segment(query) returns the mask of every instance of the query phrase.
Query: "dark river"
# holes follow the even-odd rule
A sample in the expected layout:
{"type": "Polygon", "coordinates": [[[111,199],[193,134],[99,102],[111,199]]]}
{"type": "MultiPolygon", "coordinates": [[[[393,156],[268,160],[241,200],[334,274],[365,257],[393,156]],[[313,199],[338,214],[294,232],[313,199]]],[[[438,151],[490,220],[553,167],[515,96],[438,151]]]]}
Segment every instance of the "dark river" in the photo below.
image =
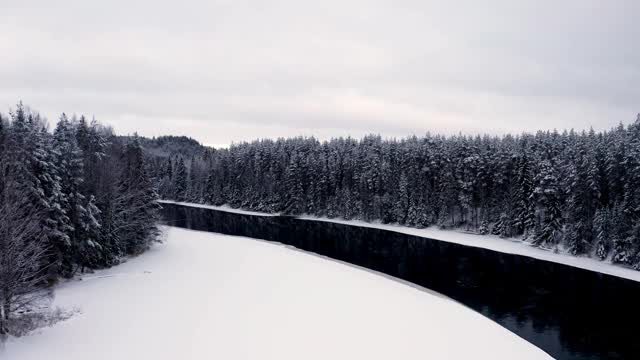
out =
{"type": "Polygon", "coordinates": [[[384,273],[416,284],[443,294],[460,302],[491,319],[542,349],[557,359],[575,360],[592,359],[640,359],[640,334],[635,326],[640,326],[640,283],[590,271],[522,256],[502,253],[382,230],[285,217],[266,217],[235,214],[219,211],[164,204],[163,216],[167,225],[278,242],[384,273]]]}

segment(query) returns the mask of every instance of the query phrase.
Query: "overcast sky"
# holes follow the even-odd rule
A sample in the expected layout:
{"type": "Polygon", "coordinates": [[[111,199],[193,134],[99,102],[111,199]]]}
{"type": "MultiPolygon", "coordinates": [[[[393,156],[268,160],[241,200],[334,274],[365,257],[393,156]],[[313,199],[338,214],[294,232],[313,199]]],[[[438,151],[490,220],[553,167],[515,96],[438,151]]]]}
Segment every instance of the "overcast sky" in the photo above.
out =
{"type": "Polygon", "coordinates": [[[283,0],[279,1],[203,0],[159,1],[155,0],[65,1],[0,0],[0,112],[6,113],[20,99],[54,121],[61,112],[87,114],[112,125],[120,133],[189,135],[211,146],[264,137],[315,135],[321,138],[378,133],[388,137],[426,133],[504,133],[558,128],[601,129],[633,121],[640,109],[640,0],[537,0],[439,1],[283,0]]]}

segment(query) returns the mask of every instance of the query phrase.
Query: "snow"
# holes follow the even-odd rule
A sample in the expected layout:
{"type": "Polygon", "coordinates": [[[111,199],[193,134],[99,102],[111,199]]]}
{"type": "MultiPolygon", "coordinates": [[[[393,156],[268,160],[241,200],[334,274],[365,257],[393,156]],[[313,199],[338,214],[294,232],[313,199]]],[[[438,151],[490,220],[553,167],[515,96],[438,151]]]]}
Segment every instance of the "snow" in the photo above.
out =
{"type": "Polygon", "coordinates": [[[78,307],[82,313],[69,320],[26,337],[9,340],[0,358],[10,360],[191,359],[429,359],[551,359],[546,353],[477,313],[447,298],[369,271],[280,245],[257,240],[165,227],[167,241],[142,255],[114,268],[63,284],[57,290],[56,305],[69,308],[78,307]]]}
{"type": "Polygon", "coordinates": [[[159,203],[164,204],[172,204],[193,207],[214,210],[226,212],[246,215],[261,216],[277,216],[280,214],[274,213],[268,213],[252,211],[244,210],[230,207],[226,205],[220,206],[208,205],[192,203],[185,202],[181,202],[166,200],[160,200],[159,203]]]}
{"type": "Polygon", "coordinates": [[[453,230],[443,230],[433,227],[421,229],[392,224],[371,223],[358,220],[351,220],[333,219],[308,216],[302,216],[298,219],[320,221],[386,230],[416,236],[474,247],[482,248],[504,253],[520,255],[557,263],[606,274],[635,281],[640,281],[640,271],[612,264],[610,261],[601,261],[591,258],[574,256],[570,254],[561,252],[555,252],[533,246],[529,243],[515,238],[502,238],[492,235],[483,235],[453,230]]]}

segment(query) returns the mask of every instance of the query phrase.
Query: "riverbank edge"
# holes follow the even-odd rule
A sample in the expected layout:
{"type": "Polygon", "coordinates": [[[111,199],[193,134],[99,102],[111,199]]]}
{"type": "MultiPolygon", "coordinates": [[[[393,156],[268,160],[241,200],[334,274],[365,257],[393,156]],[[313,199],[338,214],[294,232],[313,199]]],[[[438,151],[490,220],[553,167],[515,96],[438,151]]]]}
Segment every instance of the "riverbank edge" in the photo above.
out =
{"type": "MultiPolygon", "coordinates": [[[[295,218],[308,221],[319,221],[354,226],[372,228],[389,231],[467,246],[485,249],[498,252],[524,256],[574,267],[630,280],[640,282],[640,272],[624,266],[614,264],[607,260],[602,261],[584,256],[574,256],[561,249],[551,250],[536,247],[519,238],[502,238],[492,235],[482,235],[453,229],[445,230],[434,227],[422,228],[415,228],[394,224],[383,224],[379,222],[368,222],[360,220],[347,220],[336,218],[329,218],[306,215],[302,215],[295,218]]],[[[233,208],[229,206],[218,206],[184,202],[178,202],[161,199],[160,204],[170,204],[207,209],[246,215],[259,216],[279,216],[279,214],[264,213],[233,208]]]]}

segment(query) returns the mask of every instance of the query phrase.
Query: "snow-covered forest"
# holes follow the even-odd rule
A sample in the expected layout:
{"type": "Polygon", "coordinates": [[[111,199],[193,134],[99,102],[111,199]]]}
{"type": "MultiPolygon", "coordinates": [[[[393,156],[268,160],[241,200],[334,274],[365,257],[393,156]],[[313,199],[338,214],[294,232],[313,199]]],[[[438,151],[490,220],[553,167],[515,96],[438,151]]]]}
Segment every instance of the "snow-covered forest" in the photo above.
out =
{"type": "Polygon", "coordinates": [[[52,284],[62,277],[69,277],[89,269],[103,268],[118,264],[123,257],[140,253],[146,249],[158,234],[156,222],[158,215],[157,195],[144,163],[143,151],[138,140],[117,138],[110,129],[94,121],[62,115],[54,129],[37,113],[18,103],[14,111],[0,117],[0,334],[19,330],[11,327],[12,316],[29,310],[47,295],[52,284]]]}
{"type": "Polygon", "coordinates": [[[322,142],[312,138],[295,138],[257,141],[232,145],[229,149],[205,148],[187,137],[165,137],[143,141],[150,159],[151,174],[156,180],[160,197],[168,199],[230,206],[253,210],[397,223],[414,227],[438,226],[444,228],[460,228],[478,233],[523,238],[541,247],[594,257],[640,268],[640,116],[632,125],[621,125],[608,131],[540,131],[536,133],[500,136],[450,136],[428,135],[395,140],[373,135],[362,139],[340,138],[322,142]]]}
{"type": "Polygon", "coordinates": [[[395,140],[373,135],[360,139],[340,138],[323,141],[303,137],[236,144],[227,149],[208,148],[189,138],[169,136],[151,139],[134,136],[116,136],[111,128],[82,117],[61,115],[57,123],[51,125],[37,113],[21,104],[0,119],[0,333],[10,332],[12,315],[26,311],[49,293],[50,285],[62,278],[89,270],[113,266],[126,256],[142,253],[157,238],[158,198],[235,207],[273,213],[306,214],[318,217],[357,219],[417,227],[457,228],[479,233],[522,238],[539,247],[560,250],[640,268],[640,116],[634,123],[602,132],[542,131],[535,134],[496,136],[450,136],[428,135],[395,140]]]}

